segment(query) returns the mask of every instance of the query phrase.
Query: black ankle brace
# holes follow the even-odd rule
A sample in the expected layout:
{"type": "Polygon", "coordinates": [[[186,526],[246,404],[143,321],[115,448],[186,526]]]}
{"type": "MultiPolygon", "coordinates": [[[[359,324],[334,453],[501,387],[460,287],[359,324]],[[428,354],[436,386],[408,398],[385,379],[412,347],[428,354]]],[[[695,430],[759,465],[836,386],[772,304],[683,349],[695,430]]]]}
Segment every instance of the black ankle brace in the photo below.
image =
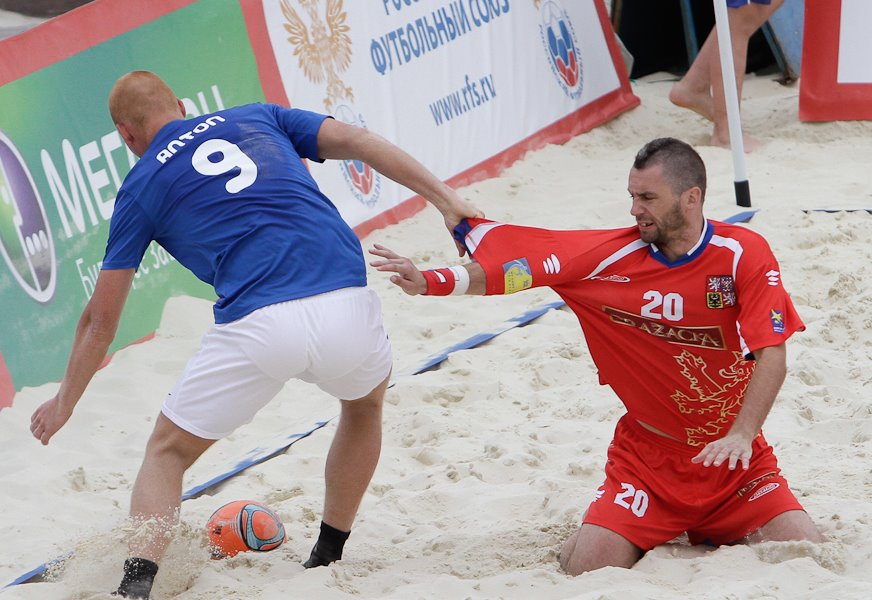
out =
{"type": "Polygon", "coordinates": [[[124,572],[122,580],[114,595],[137,600],[148,600],[153,584],[154,579],[158,570],[158,565],[154,562],[146,559],[133,557],[126,560],[124,564],[124,572]]]}
{"type": "Polygon", "coordinates": [[[312,550],[310,557],[304,564],[305,569],[320,566],[325,566],[333,562],[341,559],[344,545],[351,532],[345,532],[337,529],[327,524],[322,521],[318,540],[312,550]]]}

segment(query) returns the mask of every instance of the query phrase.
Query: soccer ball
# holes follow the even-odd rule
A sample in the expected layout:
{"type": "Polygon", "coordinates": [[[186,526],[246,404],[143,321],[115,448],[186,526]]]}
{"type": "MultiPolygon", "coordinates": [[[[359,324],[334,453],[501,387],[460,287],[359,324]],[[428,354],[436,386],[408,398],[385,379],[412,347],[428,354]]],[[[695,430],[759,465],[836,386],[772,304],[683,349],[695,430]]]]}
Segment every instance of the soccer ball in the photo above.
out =
{"type": "Polygon", "coordinates": [[[238,500],[224,505],[214,512],[207,522],[207,531],[211,546],[212,559],[217,559],[234,556],[240,552],[251,551],[263,552],[273,550],[286,541],[286,533],[281,519],[269,508],[263,504],[252,500],[238,500]]]}

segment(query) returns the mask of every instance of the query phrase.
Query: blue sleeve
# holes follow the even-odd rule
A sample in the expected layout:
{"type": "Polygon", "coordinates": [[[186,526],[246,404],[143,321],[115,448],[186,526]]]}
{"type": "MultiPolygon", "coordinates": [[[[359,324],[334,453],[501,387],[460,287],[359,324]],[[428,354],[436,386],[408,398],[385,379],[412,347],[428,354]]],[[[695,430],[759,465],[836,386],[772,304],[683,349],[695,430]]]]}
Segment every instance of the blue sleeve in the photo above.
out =
{"type": "Polygon", "coordinates": [[[272,112],[279,126],[286,134],[300,157],[319,162],[323,162],[318,153],[317,135],[320,128],[325,119],[332,118],[327,115],[298,109],[289,109],[273,104],[266,105],[272,112]]]}
{"type": "Polygon", "coordinates": [[[151,221],[142,210],[138,203],[129,198],[120,195],[116,200],[114,211],[111,219],[106,251],[101,268],[108,270],[117,269],[138,268],[144,254],[153,238],[153,225],[151,221]]]}

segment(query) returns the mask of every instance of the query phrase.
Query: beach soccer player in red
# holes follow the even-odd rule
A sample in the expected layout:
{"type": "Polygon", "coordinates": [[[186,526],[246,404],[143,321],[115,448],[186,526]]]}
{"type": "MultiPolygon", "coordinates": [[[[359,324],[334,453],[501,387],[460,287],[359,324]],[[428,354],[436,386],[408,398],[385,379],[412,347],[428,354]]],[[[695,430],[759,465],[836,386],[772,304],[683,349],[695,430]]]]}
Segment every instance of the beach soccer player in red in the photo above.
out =
{"type": "Polygon", "coordinates": [[[546,285],[558,293],[578,317],[602,384],[611,386],[628,410],[616,426],[605,469],[605,480],[583,518],[583,523],[563,545],[559,562],[571,576],[606,566],[631,567],[647,550],[687,533],[690,543],[715,545],[775,540],[824,540],[791,491],[761,430],[785,377],[787,338],[805,328],[782,284],[778,264],[764,238],[742,226],[707,220],[703,214],[706,178],[704,162],[690,145],[670,137],[652,140],[639,151],[629,175],[630,211],[637,225],[618,229],[559,231],[505,224],[476,218],[465,220],[454,230],[475,262],[466,265],[421,272],[407,259],[380,245],[369,251],[380,258],[370,263],[379,270],[393,273],[390,280],[411,295],[506,294],[546,285]]]}

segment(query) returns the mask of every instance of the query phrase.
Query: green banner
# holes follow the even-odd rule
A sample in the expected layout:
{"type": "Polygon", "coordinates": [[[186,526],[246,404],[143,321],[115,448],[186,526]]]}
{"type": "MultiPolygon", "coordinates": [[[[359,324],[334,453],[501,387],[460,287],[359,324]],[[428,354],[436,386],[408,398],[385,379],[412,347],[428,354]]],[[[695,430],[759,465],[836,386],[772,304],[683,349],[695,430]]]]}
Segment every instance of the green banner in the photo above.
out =
{"type": "MultiPolygon", "coordinates": [[[[204,0],[185,7],[36,72],[0,87],[0,326],[0,368],[5,362],[15,390],[61,379],[79,316],[90,297],[103,258],[111,214],[118,188],[135,161],[113,126],[105,101],[116,78],[131,70],[155,71],[184,101],[190,118],[239,104],[265,100],[240,6],[237,0],[204,0]]],[[[157,328],[166,299],[183,293],[213,299],[213,290],[195,278],[160,247],[153,243],[139,268],[112,351],[146,337],[157,328]]]]}

